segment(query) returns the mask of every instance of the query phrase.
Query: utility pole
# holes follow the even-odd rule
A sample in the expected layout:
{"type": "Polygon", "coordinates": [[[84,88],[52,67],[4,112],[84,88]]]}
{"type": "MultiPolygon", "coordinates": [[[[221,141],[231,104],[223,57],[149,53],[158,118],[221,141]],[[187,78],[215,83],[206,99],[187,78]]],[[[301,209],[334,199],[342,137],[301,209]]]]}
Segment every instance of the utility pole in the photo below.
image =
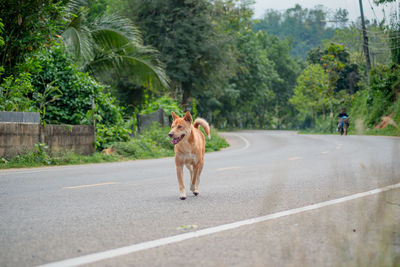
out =
{"type": "Polygon", "coordinates": [[[369,72],[371,67],[370,56],[369,57],[368,39],[367,34],[365,26],[364,15],[363,11],[362,0],[359,0],[359,3],[361,15],[361,20],[363,36],[363,48],[366,59],[366,68],[367,76],[369,76],[369,72]]]}

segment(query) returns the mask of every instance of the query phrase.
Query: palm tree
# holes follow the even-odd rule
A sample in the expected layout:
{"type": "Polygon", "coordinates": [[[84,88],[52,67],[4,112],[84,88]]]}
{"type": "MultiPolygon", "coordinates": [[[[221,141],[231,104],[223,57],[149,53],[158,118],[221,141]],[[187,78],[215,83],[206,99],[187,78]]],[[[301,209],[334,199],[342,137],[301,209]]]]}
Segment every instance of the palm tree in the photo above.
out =
{"type": "Polygon", "coordinates": [[[150,89],[161,89],[169,87],[169,80],[165,72],[164,66],[160,60],[158,51],[148,46],[144,45],[139,31],[130,20],[114,14],[112,15],[104,14],[93,19],[89,19],[87,15],[87,9],[85,6],[85,1],[79,0],[69,2],[67,11],[70,15],[67,26],[62,34],[63,42],[66,47],[67,51],[73,55],[77,63],[81,66],[82,70],[88,72],[99,80],[106,83],[111,83],[121,73],[129,72],[133,81],[139,85],[144,86],[150,89]]]}

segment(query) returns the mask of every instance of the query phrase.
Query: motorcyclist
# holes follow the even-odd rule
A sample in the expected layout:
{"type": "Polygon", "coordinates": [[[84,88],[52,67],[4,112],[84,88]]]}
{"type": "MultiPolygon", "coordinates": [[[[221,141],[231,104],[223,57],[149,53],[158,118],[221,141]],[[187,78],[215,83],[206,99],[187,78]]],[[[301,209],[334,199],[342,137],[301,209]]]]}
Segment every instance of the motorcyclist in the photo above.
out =
{"type": "Polygon", "coordinates": [[[348,120],[345,120],[349,118],[349,115],[346,113],[344,108],[341,108],[340,112],[337,116],[339,123],[338,122],[338,127],[337,131],[341,131],[339,130],[343,129],[343,123],[347,123],[345,124],[349,125],[348,120]]]}

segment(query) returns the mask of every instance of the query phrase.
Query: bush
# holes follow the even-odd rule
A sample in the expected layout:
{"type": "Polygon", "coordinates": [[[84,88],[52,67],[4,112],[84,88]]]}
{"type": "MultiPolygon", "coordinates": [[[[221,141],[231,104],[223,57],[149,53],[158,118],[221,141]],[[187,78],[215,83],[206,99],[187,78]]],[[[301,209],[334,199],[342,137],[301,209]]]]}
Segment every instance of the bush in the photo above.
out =
{"type": "MultiPolygon", "coordinates": [[[[54,101],[48,104],[46,108],[46,117],[41,119],[47,122],[62,124],[90,124],[91,122],[87,117],[87,113],[92,110],[92,97],[94,97],[96,115],[98,120],[102,120],[104,125],[113,124],[122,121],[122,109],[115,104],[115,100],[108,91],[108,88],[98,83],[86,73],[81,72],[77,66],[73,65],[71,60],[63,47],[61,45],[50,48],[44,48],[39,52],[27,58],[26,62],[19,68],[29,71],[31,75],[34,91],[43,94],[46,87],[50,84],[61,91],[61,96],[54,101]]],[[[53,92],[48,98],[54,97],[59,92],[53,92]]]]}
{"type": "Polygon", "coordinates": [[[144,114],[149,114],[154,112],[161,108],[162,109],[163,109],[165,113],[169,115],[173,111],[179,116],[183,116],[183,111],[181,107],[179,106],[178,102],[167,96],[164,96],[157,98],[152,101],[145,104],[145,108],[139,113],[144,114]]]}
{"type": "MultiPolygon", "coordinates": [[[[132,139],[128,142],[119,142],[112,145],[116,152],[121,155],[128,158],[138,159],[158,157],[166,157],[174,155],[174,147],[171,143],[171,140],[168,136],[170,129],[169,127],[161,127],[157,124],[154,124],[150,129],[145,131],[141,134],[132,139]]],[[[211,132],[212,138],[210,139],[206,138],[206,152],[217,151],[228,146],[227,142],[217,134],[216,130],[213,129],[211,132]]]]}
{"type": "MultiPolygon", "coordinates": [[[[400,117],[399,102],[398,95],[400,91],[400,65],[392,64],[387,66],[378,66],[371,70],[370,77],[370,88],[356,93],[352,101],[352,105],[351,114],[353,118],[361,120],[367,129],[373,129],[381,120],[383,116],[386,116],[394,112],[394,116],[393,118],[395,122],[399,123],[400,117]]],[[[393,126],[389,125],[387,128],[380,130],[371,130],[366,133],[377,134],[385,134],[398,132],[393,126]]]]}
{"type": "Polygon", "coordinates": [[[125,126],[121,124],[115,125],[108,125],[102,124],[98,123],[100,124],[96,124],[96,139],[95,143],[97,150],[101,150],[105,148],[110,147],[113,143],[118,142],[125,142],[129,140],[130,136],[131,130],[127,128],[125,128],[125,126]]]}
{"type": "Polygon", "coordinates": [[[129,140],[129,134],[131,130],[125,127],[123,117],[123,108],[116,104],[115,98],[111,94],[108,87],[102,85],[96,81],[86,73],[81,72],[72,62],[69,56],[65,51],[64,47],[60,45],[50,48],[44,48],[39,52],[29,57],[26,61],[20,68],[31,72],[33,88],[33,97],[38,106],[42,102],[46,103],[45,108],[47,112],[41,112],[43,122],[61,124],[92,124],[96,119],[96,146],[99,151],[105,148],[116,142],[129,140]],[[58,89],[53,91],[48,94],[44,91],[50,86],[58,89]],[[45,95],[48,100],[38,98],[45,95]],[[95,106],[92,108],[92,101],[93,97],[95,106]]]}
{"type": "Polygon", "coordinates": [[[11,76],[4,78],[3,82],[0,85],[0,110],[5,111],[17,111],[21,112],[28,111],[36,111],[35,103],[27,95],[33,92],[33,87],[31,83],[31,78],[29,73],[24,73],[24,72],[15,77],[11,76]]]}

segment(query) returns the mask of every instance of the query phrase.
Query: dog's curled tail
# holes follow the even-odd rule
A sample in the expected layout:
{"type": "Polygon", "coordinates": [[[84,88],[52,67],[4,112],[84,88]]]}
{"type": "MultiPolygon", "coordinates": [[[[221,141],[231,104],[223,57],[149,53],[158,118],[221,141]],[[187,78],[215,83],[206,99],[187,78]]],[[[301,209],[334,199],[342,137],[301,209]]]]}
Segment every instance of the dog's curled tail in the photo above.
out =
{"type": "Polygon", "coordinates": [[[205,120],[201,118],[197,118],[195,121],[193,126],[198,129],[201,125],[209,139],[211,138],[210,131],[210,127],[206,120],[205,120]]]}

